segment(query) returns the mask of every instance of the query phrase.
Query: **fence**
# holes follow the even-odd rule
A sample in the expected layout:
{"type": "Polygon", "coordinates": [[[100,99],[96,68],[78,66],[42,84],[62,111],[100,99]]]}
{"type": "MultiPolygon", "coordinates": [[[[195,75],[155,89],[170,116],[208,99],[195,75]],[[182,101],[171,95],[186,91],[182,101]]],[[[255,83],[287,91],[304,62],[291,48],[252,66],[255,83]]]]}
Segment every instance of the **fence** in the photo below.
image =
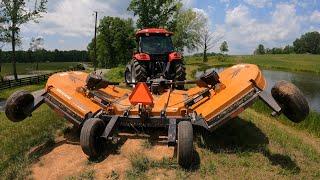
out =
{"type": "Polygon", "coordinates": [[[54,72],[52,73],[35,76],[28,77],[24,78],[21,78],[17,80],[7,80],[0,82],[0,90],[8,89],[10,88],[23,86],[35,84],[40,84],[38,83],[46,81],[51,75],[52,75],[59,72],[72,71],[83,70],[83,68],[79,67],[74,67],[76,68],[71,68],[67,70],[54,72]]]}

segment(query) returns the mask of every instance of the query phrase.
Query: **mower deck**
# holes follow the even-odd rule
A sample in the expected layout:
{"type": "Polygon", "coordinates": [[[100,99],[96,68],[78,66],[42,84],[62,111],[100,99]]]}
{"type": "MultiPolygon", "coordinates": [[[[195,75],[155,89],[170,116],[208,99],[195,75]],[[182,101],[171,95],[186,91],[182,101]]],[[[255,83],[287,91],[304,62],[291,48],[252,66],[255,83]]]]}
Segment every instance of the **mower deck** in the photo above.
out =
{"type": "Polygon", "coordinates": [[[41,104],[45,103],[59,114],[81,129],[80,143],[84,153],[91,157],[99,156],[100,150],[101,139],[108,140],[115,138],[114,130],[118,127],[128,127],[158,128],[162,127],[168,129],[168,146],[177,146],[177,155],[179,164],[184,167],[188,167],[192,164],[193,146],[193,126],[200,126],[210,131],[214,130],[243,111],[259,98],[264,102],[274,111],[271,115],[277,115],[284,113],[292,122],[300,122],[305,119],[309,112],[309,106],[301,91],[291,83],[281,81],[274,86],[271,94],[264,91],[266,87],[266,82],[260,70],[256,65],[246,64],[240,64],[226,69],[218,75],[214,72],[205,73],[198,81],[178,81],[156,80],[150,84],[138,82],[133,90],[118,87],[113,83],[104,80],[99,76],[82,72],[67,72],[54,74],[49,78],[44,91],[36,97],[25,91],[18,91],[10,96],[6,105],[6,115],[12,122],[19,122],[31,115],[41,104]],[[174,86],[193,82],[198,86],[185,90],[175,90],[174,86]],[[151,89],[161,87],[156,92],[151,89]]]}
{"type": "Polygon", "coordinates": [[[248,106],[256,99],[266,86],[265,80],[257,66],[253,65],[238,65],[227,69],[220,74],[221,83],[225,85],[225,89],[219,89],[219,92],[213,89],[196,87],[190,89],[186,91],[180,90],[168,90],[160,95],[153,95],[153,105],[148,107],[146,117],[142,117],[140,112],[139,105],[132,105],[129,100],[129,96],[132,91],[114,86],[109,86],[105,88],[93,91],[84,92],[80,89],[85,86],[88,74],[81,72],[72,72],[55,74],[49,78],[46,88],[47,92],[44,97],[47,104],[51,107],[65,116],[70,121],[74,124],[81,126],[85,119],[95,117],[108,118],[114,116],[118,116],[119,124],[124,126],[135,125],[150,127],[158,127],[168,126],[169,119],[175,119],[179,122],[181,120],[189,120],[195,125],[199,125],[211,130],[215,128],[227,120],[236,116],[248,106]]]}

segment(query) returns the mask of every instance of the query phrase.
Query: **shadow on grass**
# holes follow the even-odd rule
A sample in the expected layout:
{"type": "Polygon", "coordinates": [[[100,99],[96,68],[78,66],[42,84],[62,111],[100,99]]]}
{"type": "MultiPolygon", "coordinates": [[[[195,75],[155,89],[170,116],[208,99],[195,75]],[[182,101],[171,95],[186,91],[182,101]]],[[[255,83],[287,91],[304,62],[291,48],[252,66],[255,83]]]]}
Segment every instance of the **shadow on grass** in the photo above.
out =
{"type": "Polygon", "coordinates": [[[267,136],[254,124],[240,118],[236,118],[228,123],[211,133],[205,130],[201,129],[197,129],[196,134],[196,141],[199,147],[209,150],[216,153],[231,153],[254,152],[258,152],[263,154],[270,161],[272,165],[280,165],[282,169],[287,170],[293,173],[299,173],[300,169],[294,160],[290,156],[281,154],[273,153],[268,149],[269,140],[267,136]]]}

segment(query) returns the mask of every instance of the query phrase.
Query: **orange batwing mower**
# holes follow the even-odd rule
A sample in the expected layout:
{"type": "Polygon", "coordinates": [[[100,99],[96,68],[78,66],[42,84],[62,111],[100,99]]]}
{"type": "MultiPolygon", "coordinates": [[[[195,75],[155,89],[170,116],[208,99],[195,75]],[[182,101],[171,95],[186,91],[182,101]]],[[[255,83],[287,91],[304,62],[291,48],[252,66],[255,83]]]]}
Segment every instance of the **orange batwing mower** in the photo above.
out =
{"type": "Polygon", "coordinates": [[[5,111],[7,118],[14,122],[20,122],[33,114],[31,113],[44,103],[73,124],[81,128],[80,143],[85,154],[91,157],[98,157],[103,151],[103,144],[117,136],[116,132],[121,131],[122,127],[139,127],[161,129],[166,128],[168,132],[167,139],[168,145],[176,147],[178,163],[183,167],[187,168],[192,164],[193,154],[193,127],[198,126],[213,131],[236,116],[259,99],[266,103],[273,111],[272,115],[276,116],[282,113],[292,121],[298,123],[305,119],[309,112],[309,107],[305,98],[299,89],[289,82],[281,81],[275,84],[271,92],[266,92],[267,83],[261,71],[256,65],[248,64],[240,64],[225,69],[219,74],[214,71],[208,71],[195,81],[178,81],[161,78],[149,79],[144,82],[131,82],[132,88],[120,88],[118,83],[109,82],[98,75],[93,73],[89,74],[84,72],[67,72],[54,74],[48,79],[45,89],[42,94],[35,96],[25,91],[20,91],[11,95],[6,104],[5,111]],[[186,84],[195,84],[193,88],[186,89],[174,88],[183,86],[186,84]]]}

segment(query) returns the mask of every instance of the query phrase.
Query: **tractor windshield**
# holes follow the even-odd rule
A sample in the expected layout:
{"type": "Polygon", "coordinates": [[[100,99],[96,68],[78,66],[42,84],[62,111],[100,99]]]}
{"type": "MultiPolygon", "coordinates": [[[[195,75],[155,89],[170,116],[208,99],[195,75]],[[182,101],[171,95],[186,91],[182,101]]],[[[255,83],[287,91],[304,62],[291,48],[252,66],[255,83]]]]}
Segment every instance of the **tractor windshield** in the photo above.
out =
{"type": "Polygon", "coordinates": [[[142,36],[140,40],[140,47],[142,52],[150,54],[164,54],[169,53],[174,51],[174,48],[172,42],[171,37],[163,36],[142,36]]]}

